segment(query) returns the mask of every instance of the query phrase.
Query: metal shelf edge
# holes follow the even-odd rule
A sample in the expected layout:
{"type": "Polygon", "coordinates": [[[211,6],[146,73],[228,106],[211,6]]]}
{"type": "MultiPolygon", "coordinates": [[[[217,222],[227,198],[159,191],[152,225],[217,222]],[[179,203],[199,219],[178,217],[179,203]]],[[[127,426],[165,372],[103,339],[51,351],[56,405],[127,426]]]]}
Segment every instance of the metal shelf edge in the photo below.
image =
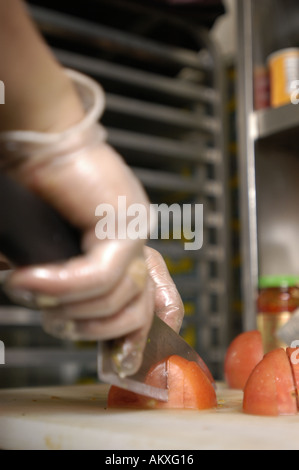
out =
{"type": "Polygon", "coordinates": [[[254,139],[259,139],[267,137],[299,126],[299,107],[294,104],[290,104],[275,108],[269,108],[257,111],[252,114],[252,123],[251,134],[254,139]]]}

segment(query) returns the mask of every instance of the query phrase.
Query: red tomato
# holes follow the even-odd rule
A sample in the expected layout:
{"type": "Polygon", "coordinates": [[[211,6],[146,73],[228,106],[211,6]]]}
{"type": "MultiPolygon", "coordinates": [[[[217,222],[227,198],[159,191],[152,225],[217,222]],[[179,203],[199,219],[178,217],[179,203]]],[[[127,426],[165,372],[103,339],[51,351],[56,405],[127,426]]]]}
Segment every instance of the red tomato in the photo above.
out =
{"type": "Polygon", "coordinates": [[[199,365],[203,371],[209,379],[213,385],[214,383],[215,385],[215,381],[213,376],[211,372],[208,367],[199,355],[197,361],[199,365]]]}
{"type": "Polygon", "coordinates": [[[263,350],[262,337],[260,332],[254,330],[240,334],[233,340],[228,349],[225,358],[224,366],[225,380],[230,388],[243,390],[249,376],[254,368],[263,358],[264,354],[263,350]]]}
{"type": "Polygon", "coordinates": [[[217,402],[215,390],[210,380],[200,366],[194,362],[185,359],[174,354],[165,360],[160,362],[150,370],[145,381],[149,385],[168,388],[169,397],[167,403],[136,394],[114,386],[111,387],[108,396],[108,407],[155,408],[160,409],[166,408],[170,409],[177,408],[182,408],[202,410],[212,408],[217,406],[217,402]]]}
{"type": "Polygon", "coordinates": [[[296,392],[290,362],[287,354],[284,349],[280,348],[272,351],[265,355],[262,361],[254,369],[247,382],[244,390],[243,409],[245,413],[259,415],[269,416],[288,415],[292,415],[297,413],[297,405],[296,392]]]}
{"type": "MultiPolygon", "coordinates": [[[[107,404],[108,408],[150,408],[151,403],[149,397],[146,402],[146,397],[137,394],[131,391],[123,389],[113,385],[110,387],[108,395],[107,404]]],[[[154,405],[154,399],[153,402],[154,405]]]]}

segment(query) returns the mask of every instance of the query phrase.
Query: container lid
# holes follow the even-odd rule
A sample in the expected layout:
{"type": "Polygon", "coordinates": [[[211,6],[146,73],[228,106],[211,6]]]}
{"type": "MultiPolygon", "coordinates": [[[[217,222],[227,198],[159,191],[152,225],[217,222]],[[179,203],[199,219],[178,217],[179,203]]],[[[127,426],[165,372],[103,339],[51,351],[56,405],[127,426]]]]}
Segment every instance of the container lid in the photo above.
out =
{"type": "Polygon", "coordinates": [[[259,278],[259,288],[284,287],[291,287],[297,285],[299,285],[299,276],[283,275],[276,275],[274,276],[263,276],[259,278]]]}
{"type": "Polygon", "coordinates": [[[280,56],[284,56],[292,54],[292,55],[297,56],[298,56],[299,52],[299,48],[291,47],[290,48],[286,48],[284,49],[278,50],[270,54],[267,58],[267,63],[269,63],[274,59],[275,59],[280,56]]]}

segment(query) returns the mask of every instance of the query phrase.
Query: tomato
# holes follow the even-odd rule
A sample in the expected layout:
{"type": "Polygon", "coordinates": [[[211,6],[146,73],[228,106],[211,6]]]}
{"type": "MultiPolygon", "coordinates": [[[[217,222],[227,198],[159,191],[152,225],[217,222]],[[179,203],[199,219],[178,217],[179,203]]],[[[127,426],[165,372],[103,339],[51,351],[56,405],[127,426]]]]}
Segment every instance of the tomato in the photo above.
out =
{"type": "Polygon", "coordinates": [[[244,390],[243,407],[244,412],[250,414],[269,416],[288,415],[292,415],[297,413],[297,404],[296,393],[291,366],[287,353],[284,349],[278,348],[266,354],[260,363],[253,370],[247,382],[244,390]]]}
{"type": "Polygon", "coordinates": [[[212,408],[217,406],[217,400],[215,390],[210,379],[198,364],[176,355],[172,355],[154,366],[147,375],[145,382],[149,385],[160,387],[168,388],[168,401],[164,402],[143,396],[137,394],[115,386],[112,386],[109,391],[107,403],[108,407],[119,407],[169,409],[193,409],[202,410],[212,408]]]}
{"type": "Polygon", "coordinates": [[[200,410],[209,409],[217,406],[217,400],[215,390],[209,378],[202,370],[195,362],[189,362],[187,365],[184,376],[183,391],[183,407],[186,408],[196,409],[200,410]]]}
{"type": "Polygon", "coordinates": [[[259,331],[254,330],[240,334],[233,340],[228,349],[225,358],[224,366],[225,380],[230,388],[243,390],[249,376],[254,368],[263,358],[264,354],[263,350],[262,337],[259,331]]]}
{"type": "Polygon", "coordinates": [[[213,376],[211,372],[206,364],[198,354],[198,358],[197,360],[198,364],[206,375],[211,382],[215,387],[215,381],[213,376]]]}
{"type": "MultiPolygon", "coordinates": [[[[133,392],[113,385],[110,387],[108,395],[107,404],[108,408],[120,408],[118,407],[127,408],[152,408],[150,399],[144,396],[137,394],[133,392]]],[[[154,401],[153,399],[152,404],[154,406],[154,401]]]]}

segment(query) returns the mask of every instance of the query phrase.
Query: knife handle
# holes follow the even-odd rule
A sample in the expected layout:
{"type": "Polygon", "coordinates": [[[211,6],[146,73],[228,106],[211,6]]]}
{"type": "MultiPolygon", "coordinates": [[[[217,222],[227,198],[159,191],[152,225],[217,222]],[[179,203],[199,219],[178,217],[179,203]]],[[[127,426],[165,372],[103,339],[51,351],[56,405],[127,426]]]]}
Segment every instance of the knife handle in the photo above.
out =
{"type": "Polygon", "coordinates": [[[81,253],[79,232],[62,218],[57,212],[38,197],[20,184],[0,172],[0,251],[13,263],[18,266],[52,263],[67,260],[73,257],[77,256],[81,253]]]}

